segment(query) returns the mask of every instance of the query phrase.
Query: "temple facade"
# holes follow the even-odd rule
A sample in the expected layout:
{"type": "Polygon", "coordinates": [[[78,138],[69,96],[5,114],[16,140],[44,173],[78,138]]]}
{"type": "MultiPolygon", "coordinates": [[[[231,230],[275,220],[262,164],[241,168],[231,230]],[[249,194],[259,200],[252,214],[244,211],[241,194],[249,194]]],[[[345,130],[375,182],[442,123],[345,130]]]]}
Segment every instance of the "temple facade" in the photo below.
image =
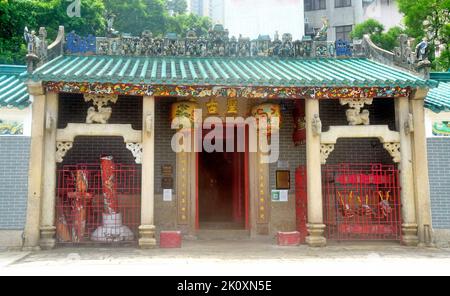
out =
{"type": "Polygon", "coordinates": [[[437,86],[437,82],[427,78],[427,60],[407,46],[406,38],[395,53],[386,52],[373,45],[369,38],[354,43],[326,41],[326,31],[320,32],[314,40],[294,41],[289,34],[256,40],[230,37],[224,28],[216,25],[205,38],[191,33],[182,38],[170,34],[161,39],[145,31],[141,37],[118,36],[98,37],[66,34],[61,26],[56,42],[46,46],[44,29],[29,43],[27,85],[33,104],[28,202],[24,242],[26,248],[52,248],[58,245],[92,243],[135,243],[143,249],[157,246],[161,231],[179,231],[185,237],[220,236],[228,232],[243,238],[269,237],[278,233],[298,231],[302,241],[313,247],[323,247],[330,241],[393,241],[410,246],[431,244],[433,228],[431,219],[424,104],[429,89],[437,86]]]}

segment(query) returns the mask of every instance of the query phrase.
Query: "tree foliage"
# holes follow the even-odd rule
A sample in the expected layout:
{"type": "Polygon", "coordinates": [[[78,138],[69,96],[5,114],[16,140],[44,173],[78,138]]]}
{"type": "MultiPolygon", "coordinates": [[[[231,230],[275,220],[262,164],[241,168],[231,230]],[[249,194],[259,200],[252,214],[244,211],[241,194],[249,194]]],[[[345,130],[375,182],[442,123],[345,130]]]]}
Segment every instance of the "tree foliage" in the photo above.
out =
{"type": "Polygon", "coordinates": [[[356,25],[354,29],[351,34],[352,39],[362,39],[364,35],[368,34],[371,35],[371,40],[378,46],[386,50],[392,51],[398,44],[397,40],[400,34],[404,33],[403,29],[399,27],[394,27],[390,29],[386,32],[384,27],[381,23],[373,19],[369,19],[361,24],[356,25]]]}
{"type": "Polygon", "coordinates": [[[187,5],[185,0],[173,1],[175,16],[170,16],[168,12],[169,2],[164,0],[82,0],[81,18],[70,18],[67,14],[67,8],[70,3],[65,0],[0,0],[0,63],[12,63],[21,64],[25,63],[26,48],[23,38],[23,32],[26,25],[31,30],[38,31],[39,27],[47,27],[49,42],[55,39],[59,25],[64,25],[66,32],[74,31],[81,36],[91,34],[99,36],[106,34],[106,16],[109,12],[115,15],[114,29],[122,33],[128,33],[134,35],[139,35],[145,30],[149,30],[158,36],[170,32],[185,34],[188,30],[193,29],[198,33],[204,33],[212,26],[208,18],[184,14],[187,5]]]}
{"type": "Polygon", "coordinates": [[[168,24],[169,31],[176,33],[180,35],[185,35],[188,30],[192,30],[199,36],[203,36],[207,34],[208,30],[213,25],[210,19],[206,17],[199,17],[195,15],[191,14],[187,15],[188,14],[181,14],[170,18],[168,24]]]}
{"type": "Polygon", "coordinates": [[[450,0],[397,0],[400,11],[405,15],[404,21],[406,26],[407,34],[418,41],[427,36],[434,46],[436,39],[438,39],[443,48],[441,56],[435,60],[433,64],[436,70],[448,70],[450,67],[450,27],[449,20],[450,0]],[[425,27],[424,22],[427,22],[429,25],[425,27]]]}
{"type": "Polygon", "coordinates": [[[173,11],[174,14],[176,15],[185,14],[187,10],[188,7],[187,2],[186,0],[168,0],[167,2],[167,6],[168,10],[173,11]]]}

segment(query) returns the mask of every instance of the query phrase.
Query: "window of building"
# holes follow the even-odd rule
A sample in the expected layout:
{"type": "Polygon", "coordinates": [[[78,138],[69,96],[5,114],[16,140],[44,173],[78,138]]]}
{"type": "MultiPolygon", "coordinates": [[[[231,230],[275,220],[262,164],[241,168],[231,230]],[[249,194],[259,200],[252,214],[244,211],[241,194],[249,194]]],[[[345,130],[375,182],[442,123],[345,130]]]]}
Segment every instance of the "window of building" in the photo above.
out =
{"type": "Polygon", "coordinates": [[[304,0],[305,10],[306,11],[322,10],[326,9],[326,0],[304,0]]]}
{"type": "Polygon", "coordinates": [[[350,41],[350,34],[352,31],[352,25],[347,25],[349,26],[337,26],[336,29],[336,40],[341,40],[350,41]]]}
{"type": "Polygon", "coordinates": [[[351,0],[335,0],[335,6],[336,8],[345,7],[350,7],[352,5],[351,0]]]}

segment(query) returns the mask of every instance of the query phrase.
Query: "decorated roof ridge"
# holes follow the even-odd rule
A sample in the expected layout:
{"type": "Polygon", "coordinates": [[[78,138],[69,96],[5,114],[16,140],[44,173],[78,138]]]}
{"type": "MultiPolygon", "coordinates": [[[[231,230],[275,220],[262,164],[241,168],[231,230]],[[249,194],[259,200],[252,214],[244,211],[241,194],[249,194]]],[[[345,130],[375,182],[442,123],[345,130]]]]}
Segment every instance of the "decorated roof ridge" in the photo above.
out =
{"type": "Polygon", "coordinates": [[[249,57],[245,58],[207,57],[144,57],[104,56],[86,56],[64,55],[47,63],[36,70],[28,77],[36,81],[106,83],[120,84],[161,85],[234,86],[291,87],[413,87],[433,87],[437,85],[436,81],[422,79],[408,72],[389,67],[365,58],[333,59],[321,59],[271,58],[256,59],[249,57]]]}
{"type": "Polygon", "coordinates": [[[0,108],[14,108],[23,109],[27,107],[31,104],[27,90],[27,88],[20,74],[26,73],[26,66],[4,65],[0,65],[0,108]]]}
{"type": "Polygon", "coordinates": [[[25,34],[28,45],[27,63],[29,72],[61,55],[92,56],[147,57],[187,57],[244,58],[255,57],[308,59],[315,58],[343,58],[366,57],[390,66],[400,67],[410,72],[418,74],[425,78],[429,77],[428,45],[425,40],[415,49],[411,48],[412,41],[405,34],[399,37],[400,46],[393,51],[389,52],[378,47],[371,41],[370,36],[366,36],[361,40],[355,40],[351,42],[339,40],[335,42],[327,41],[328,22],[324,22],[322,29],[314,36],[307,36],[300,40],[294,41],[291,34],[287,33],[280,37],[277,32],[273,39],[266,35],[260,35],[257,39],[229,37],[229,32],[219,25],[210,30],[207,36],[197,37],[192,30],[183,39],[171,34],[164,37],[154,37],[150,31],[144,31],[141,36],[131,36],[120,34],[111,27],[108,27],[108,37],[97,37],[90,35],[82,38],[73,32],[65,35],[64,27],[60,27],[57,39],[48,47],[46,40],[47,33],[44,27],[39,30],[39,37],[34,32],[30,33],[26,29],[25,34]]]}
{"type": "Polygon", "coordinates": [[[197,37],[194,32],[188,33],[186,37],[180,37],[173,35],[162,37],[154,37],[150,31],[144,31],[140,37],[135,36],[121,35],[110,37],[97,37],[90,35],[82,38],[73,32],[67,34],[65,53],[72,54],[114,55],[129,56],[167,56],[212,57],[273,57],[299,57],[303,58],[312,57],[349,57],[353,55],[350,42],[345,41],[329,42],[322,38],[297,40],[293,40],[292,35],[288,33],[283,34],[281,39],[277,33],[273,40],[268,36],[261,36],[253,40],[241,36],[237,38],[228,36],[228,30],[211,30],[207,36],[197,37]]]}

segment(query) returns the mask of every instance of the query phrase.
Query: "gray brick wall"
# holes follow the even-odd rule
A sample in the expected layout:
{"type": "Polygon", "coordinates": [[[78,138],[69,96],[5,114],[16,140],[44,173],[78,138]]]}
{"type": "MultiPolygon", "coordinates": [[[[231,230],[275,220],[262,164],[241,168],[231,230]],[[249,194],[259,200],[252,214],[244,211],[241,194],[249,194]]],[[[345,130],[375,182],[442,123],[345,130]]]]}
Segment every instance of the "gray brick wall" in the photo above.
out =
{"type": "MultiPolygon", "coordinates": [[[[291,173],[291,188],[290,192],[293,193],[295,192],[295,172],[298,167],[302,165],[306,165],[306,145],[295,146],[292,138],[294,129],[293,115],[294,103],[291,101],[285,101],[285,105],[286,109],[282,111],[282,122],[281,129],[279,135],[280,146],[279,157],[279,161],[289,162],[289,169],[291,173]]],[[[270,165],[270,177],[271,189],[276,189],[276,172],[278,168],[277,162],[270,165]]],[[[283,168],[279,168],[282,170],[283,168]]]]}
{"type": "Polygon", "coordinates": [[[428,143],[429,175],[430,179],[431,201],[433,224],[434,228],[441,229],[450,229],[450,138],[429,138],[428,143]]]}
{"type": "Polygon", "coordinates": [[[163,190],[161,184],[162,174],[161,170],[163,165],[172,165],[173,169],[174,192],[175,194],[176,174],[176,153],[172,151],[171,144],[172,136],[174,135],[175,131],[171,129],[170,113],[172,103],[176,100],[164,98],[156,100],[155,137],[155,194],[161,194],[163,190]]]}
{"type": "Polygon", "coordinates": [[[29,147],[30,143],[30,137],[16,137],[0,136],[0,230],[20,230],[24,228],[25,223],[27,199],[29,147]]]}

